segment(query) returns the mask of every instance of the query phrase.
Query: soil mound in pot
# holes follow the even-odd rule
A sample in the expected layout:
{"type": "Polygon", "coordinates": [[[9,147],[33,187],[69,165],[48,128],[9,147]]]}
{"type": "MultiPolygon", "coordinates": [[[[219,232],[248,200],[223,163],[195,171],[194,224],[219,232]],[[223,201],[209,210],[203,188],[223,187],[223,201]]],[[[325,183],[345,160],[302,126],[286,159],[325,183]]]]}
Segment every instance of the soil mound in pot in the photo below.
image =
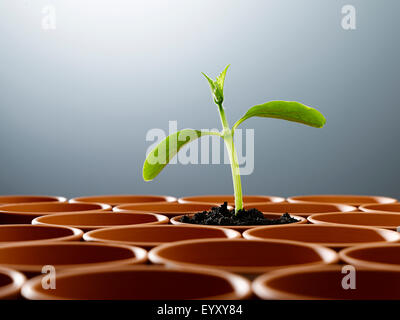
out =
{"type": "Polygon", "coordinates": [[[234,209],[230,210],[229,211],[227,202],[225,202],[220,206],[211,208],[211,211],[207,211],[199,212],[191,216],[186,215],[181,218],[181,222],[186,223],[206,225],[238,226],[255,225],[272,225],[287,224],[297,222],[299,221],[292,217],[287,213],[285,213],[278,219],[271,219],[264,217],[263,213],[254,208],[240,210],[236,215],[234,209]]]}

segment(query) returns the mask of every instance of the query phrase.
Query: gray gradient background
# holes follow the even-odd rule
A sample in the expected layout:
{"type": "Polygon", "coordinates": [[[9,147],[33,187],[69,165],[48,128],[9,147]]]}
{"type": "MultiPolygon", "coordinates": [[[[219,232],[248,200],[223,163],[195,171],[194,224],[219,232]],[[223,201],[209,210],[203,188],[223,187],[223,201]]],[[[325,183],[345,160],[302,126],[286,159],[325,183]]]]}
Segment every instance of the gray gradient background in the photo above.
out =
{"type": "Polygon", "coordinates": [[[199,72],[204,71],[214,76],[228,63],[232,65],[226,81],[226,110],[231,124],[251,106],[273,99],[296,100],[318,108],[327,118],[326,128],[318,129],[271,119],[251,119],[241,127],[255,129],[255,172],[242,179],[245,194],[288,195],[318,193],[383,194],[400,198],[399,106],[400,0],[336,0],[214,1],[156,1],[0,0],[0,194],[52,194],[70,196],[113,193],[144,193],[182,195],[232,192],[230,170],[227,165],[171,165],[153,182],[142,182],[141,168],[149,142],[145,141],[146,132],[152,128],[168,129],[168,120],[177,120],[179,128],[212,128],[220,126],[217,110],[211,99],[208,86],[199,72]],[[357,8],[357,30],[347,32],[341,28],[341,6],[351,4],[357,8]],[[57,30],[45,32],[41,29],[42,7],[53,4],[57,11],[57,30]]]}

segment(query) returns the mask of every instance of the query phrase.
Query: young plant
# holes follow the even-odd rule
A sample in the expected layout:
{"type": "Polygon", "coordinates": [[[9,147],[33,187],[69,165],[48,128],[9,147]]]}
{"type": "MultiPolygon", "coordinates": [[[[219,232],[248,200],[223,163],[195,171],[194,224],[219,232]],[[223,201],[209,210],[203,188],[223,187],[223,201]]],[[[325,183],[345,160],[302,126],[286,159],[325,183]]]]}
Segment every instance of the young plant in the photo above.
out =
{"type": "Polygon", "coordinates": [[[185,129],[172,134],[167,137],[156,146],[148,155],[143,166],[143,180],[148,181],[153,180],[179,151],[185,145],[205,135],[216,135],[220,137],[224,140],[228,153],[230,162],[233,182],[235,202],[235,213],[243,209],[242,190],[240,172],[237,155],[234,143],[234,134],[237,127],[246,120],[253,117],[276,118],[300,123],[317,128],[323,127],[326,121],[323,115],[315,109],[294,101],[271,101],[251,107],[231,128],[228,123],[223,105],[224,97],[224,83],[228,65],[215,80],[212,79],[203,73],[209,84],[211,89],[213,99],[218,108],[223,130],[220,132],[207,132],[199,130],[185,129]]]}

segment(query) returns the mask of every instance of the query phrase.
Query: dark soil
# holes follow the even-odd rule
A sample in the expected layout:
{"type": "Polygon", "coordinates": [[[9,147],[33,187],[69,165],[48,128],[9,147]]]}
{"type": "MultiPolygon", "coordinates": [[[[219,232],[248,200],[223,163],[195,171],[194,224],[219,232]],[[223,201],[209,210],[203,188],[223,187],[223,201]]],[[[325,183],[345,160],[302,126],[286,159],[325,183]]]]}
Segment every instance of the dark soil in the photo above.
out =
{"type": "Polygon", "coordinates": [[[180,221],[186,223],[206,225],[236,226],[270,225],[287,224],[297,222],[299,221],[291,217],[288,213],[284,213],[279,219],[271,219],[265,218],[261,212],[255,208],[251,209],[245,209],[241,210],[235,215],[234,210],[228,210],[226,201],[224,204],[219,207],[214,207],[209,211],[198,212],[192,216],[184,215],[180,221]]]}

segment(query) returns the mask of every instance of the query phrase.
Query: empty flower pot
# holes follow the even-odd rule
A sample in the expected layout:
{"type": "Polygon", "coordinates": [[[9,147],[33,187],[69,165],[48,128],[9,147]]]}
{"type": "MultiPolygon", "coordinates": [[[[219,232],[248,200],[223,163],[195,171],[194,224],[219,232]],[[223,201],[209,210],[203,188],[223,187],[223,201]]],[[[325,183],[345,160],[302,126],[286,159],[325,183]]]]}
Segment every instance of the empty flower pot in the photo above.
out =
{"type": "Polygon", "coordinates": [[[68,201],[71,203],[103,203],[107,204],[111,206],[117,206],[123,204],[140,203],[169,202],[175,202],[178,200],[174,197],[169,196],[147,195],[102,195],[100,196],[95,196],[77,197],[68,201]]]}
{"type": "MultiPolygon", "coordinates": [[[[259,225],[252,225],[254,226],[246,225],[227,225],[219,226],[219,225],[216,227],[222,227],[231,229],[236,230],[240,232],[242,232],[248,229],[259,227],[261,226],[259,225]]],[[[210,225],[192,224],[179,221],[182,219],[183,215],[180,216],[176,216],[170,219],[171,224],[178,225],[193,225],[201,227],[205,226],[209,226],[210,225]]],[[[298,216],[291,215],[291,216],[299,221],[288,224],[286,225],[303,224],[307,223],[307,221],[305,218],[298,216]]],[[[281,214],[275,213],[263,213],[264,217],[270,219],[277,219],[281,217],[281,214]]],[[[275,225],[265,225],[270,227],[275,225]]],[[[193,216],[191,215],[189,214],[189,216],[193,216]]]]}
{"type": "Polygon", "coordinates": [[[149,213],[127,213],[105,212],[88,212],[86,213],[66,213],[42,216],[34,219],[31,224],[55,225],[60,226],[65,226],[77,228],[82,230],[85,232],[98,229],[119,226],[144,224],[148,225],[161,224],[167,224],[169,220],[168,218],[162,215],[149,213]]]}
{"type": "Polygon", "coordinates": [[[378,212],[396,213],[400,213],[400,203],[395,203],[391,204],[372,204],[360,206],[360,210],[365,212],[380,213],[378,212]]]}
{"type": "Polygon", "coordinates": [[[350,300],[374,300],[381,299],[386,300],[393,299],[397,300],[400,299],[400,292],[399,288],[400,280],[400,271],[377,270],[361,268],[357,268],[355,278],[356,289],[345,289],[342,285],[344,278],[348,272],[342,273],[343,266],[339,265],[332,266],[305,267],[299,268],[289,268],[277,271],[259,277],[252,283],[253,291],[260,299],[307,300],[317,299],[350,300]]]}
{"type": "Polygon", "coordinates": [[[167,225],[161,226],[140,226],[116,227],[93,231],[89,232],[84,235],[84,240],[89,241],[98,241],[112,243],[118,243],[142,247],[146,249],[150,249],[159,245],[166,243],[177,241],[195,239],[222,238],[234,239],[235,238],[241,238],[241,234],[235,230],[222,228],[212,227],[185,226],[167,225]]]}
{"type": "Polygon", "coordinates": [[[288,198],[288,202],[295,203],[313,202],[326,203],[346,204],[352,206],[358,207],[365,204],[378,203],[384,204],[385,203],[394,203],[398,200],[393,198],[388,197],[378,196],[354,195],[306,195],[304,196],[296,196],[288,198]]]}
{"type": "Polygon", "coordinates": [[[17,224],[15,225],[0,225],[0,245],[11,243],[19,242],[32,241],[40,241],[47,240],[64,241],[81,240],[83,233],[80,229],[57,226],[47,226],[24,224],[17,224]]]}
{"type": "Polygon", "coordinates": [[[26,277],[21,273],[11,269],[0,267],[0,299],[8,300],[13,299],[20,297],[20,292],[22,285],[26,282],[26,277]]]}
{"type": "Polygon", "coordinates": [[[353,212],[349,212],[347,213],[331,213],[317,214],[311,215],[308,219],[311,223],[316,224],[337,224],[344,225],[367,226],[392,230],[396,230],[398,225],[400,227],[400,214],[390,213],[375,213],[353,212]]]}
{"type": "Polygon", "coordinates": [[[125,266],[112,268],[102,268],[95,270],[81,270],[65,271],[57,274],[57,285],[55,290],[43,290],[41,283],[41,277],[37,277],[28,281],[22,290],[23,298],[37,300],[64,300],[68,299],[85,300],[180,300],[195,299],[210,300],[223,299],[235,300],[248,298],[251,294],[249,281],[237,275],[215,270],[183,269],[176,270],[157,266],[139,266],[129,267],[125,266]]]}
{"type": "Polygon", "coordinates": [[[339,253],[341,259],[347,263],[355,266],[356,268],[361,267],[390,270],[400,271],[400,243],[393,243],[389,244],[374,244],[358,246],[350,248],[343,250],[339,253]]]}
{"type": "MultiPolygon", "coordinates": [[[[229,205],[233,206],[235,205],[234,196],[232,195],[202,195],[200,196],[191,196],[179,198],[178,200],[180,203],[201,202],[211,203],[215,203],[219,205],[223,204],[224,202],[228,202],[229,205]]],[[[252,195],[243,195],[243,203],[262,203],[277,202],[281,202],[285,201],[285,198],[274,196],[252,195]]]]}
{"type": "Polygon", "coordinates": [[[29,195],[1,195],[0,198],[0,205],[7,204],[27,203],[40,202],[64,202],[67,200],[65,197],[53,196],[30,195],[29,195]]]}
{"type": "Polygon", "coordinates": [[[317,203],[277,203],[261,204],[253,203],[251,204],[246,204],[243,208],[248,209],[255,208],[262,212],[267,213],[284,213],[295,214],[306,218],[310,215],[316,213],[341,212],[348,212],[355,211],[357,208],[353,206],[339,204],[317,203]]]}
{"type": "Polygon", "coordinates": [[[341,225],[328,225],[304,224],[302,225],[288,226],[284,225],[276,226],[272,228],[260,227],[248,230],[243,233],[243,237],[247,239],[252,239],[261,240],[265,239],[286,240],[298,241],[322,245],[338,251],[344,248],[361,244],[366,244],[388,242],[396,242],[400,241],[400,233],[393,231],[368,227],[351,226],[341,225]]]}
{"type": "Polygon", "coordinates": [[[43,266],[50,265],[55,267],[56,271],[64,269],[105,266],[115,266],[129,264],[137,264],[145,262],[147,258],[147,254],[146,250],[136,247],[122,245],[99,243],[56,241],[43,242],[18,244],[12,244],[0,246],[0,265],[23,272],[26,276],[30,277],[41,273],[43,266]]]}
{"type": "Polygon", "coordinates": [[[154,263],[160,263],[172,266],[199,267],[219,269],[242,274],[250,277],[284,267],[304,265],[329,264],[335,263],[339,260],[335,251],[321,246],[286,240],[256,240],[234,239],[203,239],[201,240],[189,240],[176,242],[168,244],[164,244],[153,249],[149,253],[149,259],[154,263]]]}
{"type": "Polygon", "coordinates": [[[45,215],[67,212],[72,212],[79,213],[95,211],[107,211],[111,209],[110,205],[95,203],[36,203],[16,204],[4,205],[0,206],[0,224],[29,224],[34,218],[45,215]]]}
{"type": "Polygon", "coordinates": [[[188,213],[195,213],[205,211],[209,211],[213,207],[219,206],[218,204],[210,203],[155,203],[151,204],[131,204],[118,206],[113,209],[113,211],[118,212],[133,212],[133,211],[158,213],[166,216],[170,218],[180,215],[188,213]]]}

